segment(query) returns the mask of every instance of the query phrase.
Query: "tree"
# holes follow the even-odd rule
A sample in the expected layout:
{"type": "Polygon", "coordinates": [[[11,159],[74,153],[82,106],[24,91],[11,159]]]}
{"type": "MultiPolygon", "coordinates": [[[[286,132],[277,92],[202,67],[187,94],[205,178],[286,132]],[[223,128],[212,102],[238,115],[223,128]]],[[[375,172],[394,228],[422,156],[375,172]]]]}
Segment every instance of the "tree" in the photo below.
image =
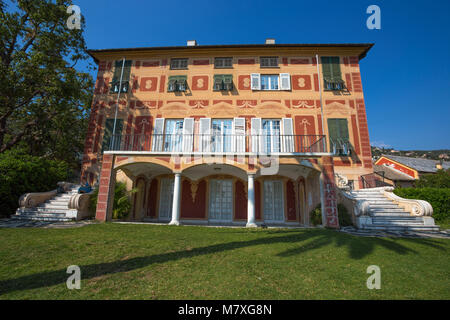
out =
{"type": "Polygon", "coordinates": [[[422,175],[418,181],[416,183],[416,187],[421,188],[450,188],[450,169],[445,170],[441,169],[434,174],[426,174],[422,175]]]}
{"type": "Polygon", "coordinates": [[[77,63],[86,61],[88,57],[82,31],[85,24],[81,16],[81,29],[70,30],[66,24],[70,14],[66,12],[72,1],[64,0],[51,1],[41,0],[26,1],[14,0],[7,3],[0,0],[0,154],[15,147],[26,148],[30,154],[74,161],[75,157],[81,154],[92,95],[92,77],[87,72],[80,72],[75,69],[77,63]]]}

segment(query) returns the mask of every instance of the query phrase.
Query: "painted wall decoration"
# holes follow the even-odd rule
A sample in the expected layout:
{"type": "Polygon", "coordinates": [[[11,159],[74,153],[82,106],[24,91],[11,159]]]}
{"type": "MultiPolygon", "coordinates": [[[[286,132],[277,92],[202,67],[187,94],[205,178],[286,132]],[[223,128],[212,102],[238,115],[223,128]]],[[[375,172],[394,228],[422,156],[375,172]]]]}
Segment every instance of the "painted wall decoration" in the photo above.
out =
{"type": "Polygon", "coordinates": [[[158,78],[156,77],[142,77],[140,81],[140,83],[139,90],[145,92],[152,91],[156,91],[157,89],[158,78]]]}
{"type": "Polygon", "coordinates": [[[295,90],[311,90],[312,88],[311,76],[309,75],[292,75],[292,89],[295,90]]]}
{"type": "Polygon", "coordinates": [[[238,78],[238,89],[241,90],[251,90],[251,84],[250,75],[239,75],[238,78]]]}
{"type": "Polygon", "coordinates": [[[209,77],[205,75],[203,77],[203,75],[201,76],[193,76],[192,79],[192,90],[208,90],[208,87],[209,77]]]}
{"type": "Polygon", "coordinates": [[[313,116],[295,116],[294,118],[295,134],[300,135],[314,135],[316,134],[315,123],[315,117],[313,116]]]}

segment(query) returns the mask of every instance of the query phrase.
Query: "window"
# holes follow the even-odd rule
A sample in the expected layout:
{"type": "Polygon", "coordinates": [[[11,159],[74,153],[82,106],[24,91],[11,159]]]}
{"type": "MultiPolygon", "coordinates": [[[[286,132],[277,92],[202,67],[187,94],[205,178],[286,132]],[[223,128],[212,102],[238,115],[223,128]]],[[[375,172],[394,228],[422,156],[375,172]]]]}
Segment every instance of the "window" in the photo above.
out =
{"type": "Polygon", "coordinates": [[[106,119],[104,132],[102,142],[102,151],[100,152],[115,150],[120,150],[121,141],[121,137],[123,126],[123,119],[116,119],[116,125],[114,139],[114,145],[112,145],[112,141],[114,126],[114,119],[106,119]]]}
{"type": "Polygon", "coordinates": [[[111,83],[110,93],[118,93],[120,89],[121,93],[125,93],[128,92],[132,61],[130,60],[125,60],[125,62],[122,60],[117,60],[119,61],[115,61],[115,65],[113,79],[111,83]],[[122,82],[120,85],[120,81],[122,75],[122,82]],[[123,68],[123,74],[122,71],[122,66],[123,68]]]}
{"type": "Polygon", "coordinates": [[[254,90],[291,90],[290,78],[290,74],[286,73],[267,75],[262,75],[258,73],[251,73],[251,89],[254,90]]]}
{"type": "Polygon", "coordinates": [[[214,81],[213,90],[218,91],[226,90],[230,91],[233,90],[233,86],[232,75],[222,75],[218,74],[220,75],[214,75],[214,81]]]}
{"type": "Polygon", "coordinates": [[[279,90],[279,75],[261,75],[261,81],[260,79],[261,85],[261,90],[279,90]]]}
{"type": "Polygon", "coordinates": [[[344,80],[343,82],[340,67],[340,57],[321,57],[323,77],[324,81],[324,90],[341,90],[345,89],[344,80]]]}
{"type": "Polygon", "coordinates": [[[335,154],[335,155],[346,156],[350,154],[349,132],[348,129],[347,119],[338,119],[340,118],[333,119],[329,118],[328,121],[328,129],[330,144],[331,152],[335,154]]]}
{"type": "Polygon", "coordinates": [[[188,67],[188,59],[186,58],[178,58],[174,59],[171,59],[170,66],[171,69],[187,69],[188,67]]]}
{"type": "Polygon", "coordinates": [[[232,57],[218,57],[220,58],[215,58],[215,60],[214,64],[215,68],[232,68],[232,57]]]}
{"type": "Polygon", "coordinates": [[[171,76],[169,77],[168,86],[168,92],[181,92],[186,91],[187,87],[187,76],[171,76]]]}
{"type": "Polygon", "coordinates": [[[184,119],[171,119],[166,121],[165,125],[164,144],[164,151],[175,152],[182,152],[183,133],[183,129],[184,119]]]}
{"type": "Polygon", "coordinates": [[[261,57],[260,60],[260,67],[270,67],[268,68],[278,67],[278,57],[261,57]]]}

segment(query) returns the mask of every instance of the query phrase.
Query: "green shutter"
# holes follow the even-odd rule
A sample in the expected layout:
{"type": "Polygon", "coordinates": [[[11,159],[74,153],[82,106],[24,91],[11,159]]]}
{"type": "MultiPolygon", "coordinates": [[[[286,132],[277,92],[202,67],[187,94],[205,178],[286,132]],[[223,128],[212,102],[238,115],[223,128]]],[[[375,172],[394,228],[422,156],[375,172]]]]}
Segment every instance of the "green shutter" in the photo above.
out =
{"type": "Polygon", "coordinates": [[[349,135],[347,119],[337,119],[339,124],[338,126],[339,128],[339,138],[347,142],[349,141],[349,135]]]}
{"type": "Polygon", "coordinates": [[[328,119],[328,127],[329,139],[335,141],[339,138],[339,125],[337,120],[340,120],[338,119],[328,119]]]}
{"type": "Polygon", "coordinates": [[[323,78],[325,80],[331,82],[338,82],[342,81],[342,76],[340,66],[340,58],[338,57],[321,57],[322,66],[323,78]]]}
{"type": "Polygon", "coordinates": [[[333,81],[337,81],[341,80],[342,76],[341,77],[340,62],[340,58],[338,57],[330,57],[330,63],[332,75],[332,79],[333,81]]]}
{"type": "MultiPolygon", "coordinates": [[[[114,119],[106,119],[105,127],[104,132],[102,143],[102,153],[111,149],[111,141],[113,133],[114,125],[114,119]]],[[[115,147],[115,149],[118,149],[120,145],[121,139],[122,129],[123,131],[123,119],[117,119],[116,124],[116,129],[115,131],[116,139],[114,143],[115,147]],[[119,138],[116,137],[120,136],[119,138]]]]}
{"type": "MultiPolygon", "coordinates": [[[[122,81],[125,82],[130,80],[130,76],[131,70],[132,61],[130,60],[125,60],[123,76],[122,77],[122,81]]],[[[113,82],[120,81],[121,71],[122,70],[123,60],[118,60],[116,61],[115,62],[115,67],[114,71],[113,82]]]]}
{"type": "Polygon", "coordinates": [[[323,79],[327,80],[331,80],[332,78],[332,72],[330,62],[330,57],[321,57],[322,69],[323,75],[323,79]]]}

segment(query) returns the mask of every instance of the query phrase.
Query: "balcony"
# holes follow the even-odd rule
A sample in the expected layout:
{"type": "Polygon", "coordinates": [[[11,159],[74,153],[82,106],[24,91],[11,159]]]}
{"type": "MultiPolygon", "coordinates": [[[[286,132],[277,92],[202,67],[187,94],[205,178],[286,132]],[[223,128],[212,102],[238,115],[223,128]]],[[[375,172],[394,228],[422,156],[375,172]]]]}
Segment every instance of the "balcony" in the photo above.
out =
{"type": "Polygon", "coordinates": [[[167,154],[237,154],[241,155],[260,154],[283,155],[302,155],[315,156],[330,155],[327,150],[325,135],[274,135],[262,134],[256,135],[248,134],[244,135],[222,134],[157,134],[147,135],[144,134],[140,135],[115,135],[111,140],[110,146],[104,151],[112,151],[116,153],[134,153],[167,154]]]}

